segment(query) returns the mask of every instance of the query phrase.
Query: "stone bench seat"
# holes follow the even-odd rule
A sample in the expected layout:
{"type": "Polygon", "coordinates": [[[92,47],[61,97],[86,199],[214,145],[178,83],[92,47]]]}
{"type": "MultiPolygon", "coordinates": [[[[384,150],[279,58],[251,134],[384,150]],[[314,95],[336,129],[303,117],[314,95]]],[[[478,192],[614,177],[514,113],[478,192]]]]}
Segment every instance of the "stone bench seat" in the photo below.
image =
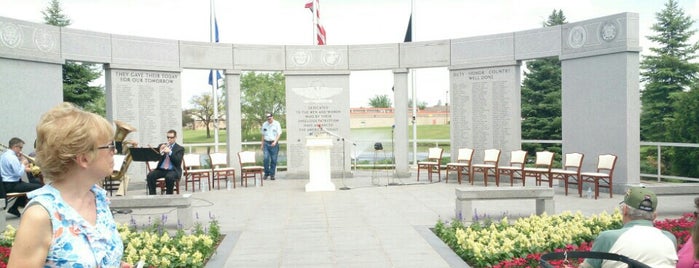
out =
{"type": "Polygon", "coordinates": [[[699,194],[699,183],[666,183],[662,184],[657,184],[645,185],[645,187],[649,189],[659,196],[666,195],[695,195],[699,194]]]}
{"type": "Polygon", "coordinates": [[[455,188],[456,198],[456,206],[455,213],[457,219],[461,219],[467,222],[471,222],[471,216],[473,213],[473,201],[500,200],[525,199],[535,199],[536,203],[536,212],[539,216],[545,212],[550,215],[555,214],[554,199],[554,189],[546,187],[522,187],[500,188],[472,187],[468,188],[455,188]]]}
{"type": "Polygon", "coordinates": [[[161,208],[174,207],[176,208],[178,223],[182,225],[185,228],[192,227],[194,219],[193,218],[191,194],[185,194],[183,195],[141,195],[114,197],[110,198],[111,203],[110,206],[111,209],[131,209],[154,208],[161,208]]]}

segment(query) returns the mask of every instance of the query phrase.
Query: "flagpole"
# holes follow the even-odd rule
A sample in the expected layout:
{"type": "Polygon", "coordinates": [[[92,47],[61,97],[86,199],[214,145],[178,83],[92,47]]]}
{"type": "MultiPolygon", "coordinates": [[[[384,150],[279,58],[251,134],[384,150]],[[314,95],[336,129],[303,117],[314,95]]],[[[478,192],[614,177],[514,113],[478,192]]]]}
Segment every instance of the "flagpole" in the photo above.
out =
{"type": "MultiPolygon", "coordinates": [[[[214,152],[218,152],[219,147],[218,114],[217,96],[218,80],[218,70],[211,70],[210,75],[212,78],[212,91],[213,111],[214,138],[214,152]]],[[[214,38],[216,34],[216,25],[214,0],[210,0],[210,42],[212,43],[215,41],[214,38]]]]}
{"type": "MultiPolygon", "coordinates": [[[[417,107],[416,82],[416,70],[408,70],[411,78],[411,85],[413,104],[412,103],[413,121],[413,165],[416,166],[417,164],[417,107]]],[[[416,27],[415,18],[415,5],[414,0],[411,0],[411,26],[410,24],[411,30],[411,42],[415,40],[415,36],[416,30],[415,32],[416,27]]]]}

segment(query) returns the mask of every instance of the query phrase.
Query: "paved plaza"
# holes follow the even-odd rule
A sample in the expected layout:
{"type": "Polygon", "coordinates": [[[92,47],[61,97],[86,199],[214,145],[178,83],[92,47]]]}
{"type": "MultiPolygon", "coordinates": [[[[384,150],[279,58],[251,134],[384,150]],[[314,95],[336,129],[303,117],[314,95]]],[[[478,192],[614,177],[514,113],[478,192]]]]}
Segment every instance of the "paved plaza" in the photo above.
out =
{"type": "MultiPolygon", "coordinates": [[[[193,193],[193,205],[197,221],[207,225],[210,215],[217,219],[226,238],[207,267],[459,267],[466,267],[465,263],[428,230],[440,219],[450,221],[455,215],[455,187],[483,187],[482,183],[458,185],[453,177],[448,183],[440,182],[428,183],[424,177],[418,182],[413,171],[413,178],[389,179],[386,172],[372,175],[371,171],[354,171],[354,178],[346,178],[343,183],[351,189],[328,192],[305,192],[306,180],[284,179],[285,172],[279,172],[276,181],[264,181],[262,188],[250,182],[247,188],[224,189],[193,193]]],[[[611,198],[603,193],[599,200],[581,198],[573,194],[565,196],[562,189],[557,189],[554,199],[556,212],[569,211],[580,211],[586,215],[596,214],[606,210],[611,212],[622,199],[622,194],[611,198]]],[[[480,216],[500,217],[504,215],[525,216],[535,212],[534,200],[478,201],[474,202],[474,208],[480,216]]],[[[115,214],[116,221],[126,223],[133,219],[139,224],[146,224],[150,221],[167,215],[168,225],[175,226],[176,213],[174,208],[138,209],[129,214],[115,214]]],[[[660,218],[677,217],[692,210],[694,196],[660,196],[658,209],[660,218]]],[[[146,193],[144,180],[133,178],[126,195],[142,195],[146,193]]],[[[7,223],[17,227],[19,220],[13,216],[7,216],[7,223]]],[[[343,185],[342,179],[332,179],[338,189],[343,185]]],[[[508,181],[499,187],[510,187],[508,181]]],[[[526,185],[534,185],[533,181],[528,181],[526,185]]]]}

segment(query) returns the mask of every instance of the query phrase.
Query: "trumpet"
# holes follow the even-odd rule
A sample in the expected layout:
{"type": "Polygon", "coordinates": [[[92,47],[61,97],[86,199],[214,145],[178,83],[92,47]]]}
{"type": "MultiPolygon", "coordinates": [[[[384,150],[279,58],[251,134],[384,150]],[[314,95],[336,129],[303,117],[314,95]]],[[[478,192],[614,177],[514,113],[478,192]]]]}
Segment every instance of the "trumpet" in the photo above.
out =
{"type": "MultiPolygon", "coordinates": [[[[20,151],[19,155],[27,160],[29,164],[29,168],[30,168],[32,173],[34,176],[38,176],[41,172],[40,167],[36,164],[36,160],[32,157],[27,155],[20,151]]],[[[0,144],[0,148],[4,149],[5,150],[10,150],[12,149],[3,144],[0,144]]]]}

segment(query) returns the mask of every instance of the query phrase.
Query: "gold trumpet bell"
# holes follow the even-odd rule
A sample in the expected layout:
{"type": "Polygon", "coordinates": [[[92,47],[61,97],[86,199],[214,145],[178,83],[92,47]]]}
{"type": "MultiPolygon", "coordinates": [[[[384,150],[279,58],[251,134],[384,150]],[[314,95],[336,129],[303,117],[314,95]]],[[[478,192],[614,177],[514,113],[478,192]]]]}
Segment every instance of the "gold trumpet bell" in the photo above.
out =
{"type": "Polygon", "coordinates": [[[111,195],[114,190],[121,192],[122,196],[126,192],[128,184],[128,177],[126,173],[132,160],[129,148],[137,145],[136,141],[125,141],[126,136],[130,133],[136,131],[136,129],[130,125],[122,121],[114,120],[116,127],[114,139],[117,148],[116,149],[119,154],[125,155],[123,162],[119,171],[114,171],[111,175],[106,177],[103,182],[103,188],[108,191],[111,195]]]}

